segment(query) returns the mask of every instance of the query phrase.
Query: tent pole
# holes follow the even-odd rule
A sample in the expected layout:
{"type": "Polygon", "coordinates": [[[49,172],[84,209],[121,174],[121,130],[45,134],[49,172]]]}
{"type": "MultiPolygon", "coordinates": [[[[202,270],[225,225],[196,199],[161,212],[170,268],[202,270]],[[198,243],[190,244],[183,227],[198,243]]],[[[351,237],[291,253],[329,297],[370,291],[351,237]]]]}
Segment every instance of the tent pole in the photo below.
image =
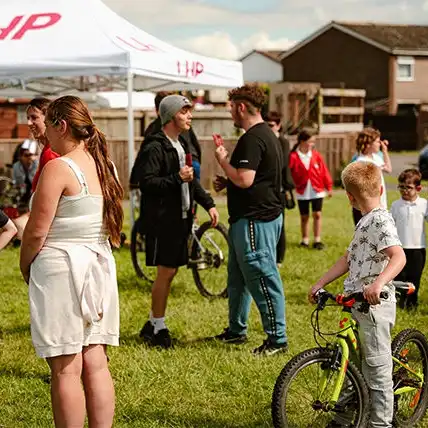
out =
{"type": "MultiPolygon", "coordinates": [[[[129,179],[134,162],[135,147],[134,134],[134,119],[132,99],[133,89],[133,74],[130,69],[128,69],[127,80],[128,104],[127,110],[128,130],[128,177],[129,179]]],[[[130,226],[131,231],[135,220],[134,217],[134,202],[132,192],[130,188],[129,192],[130,206],[130,226]]]]}

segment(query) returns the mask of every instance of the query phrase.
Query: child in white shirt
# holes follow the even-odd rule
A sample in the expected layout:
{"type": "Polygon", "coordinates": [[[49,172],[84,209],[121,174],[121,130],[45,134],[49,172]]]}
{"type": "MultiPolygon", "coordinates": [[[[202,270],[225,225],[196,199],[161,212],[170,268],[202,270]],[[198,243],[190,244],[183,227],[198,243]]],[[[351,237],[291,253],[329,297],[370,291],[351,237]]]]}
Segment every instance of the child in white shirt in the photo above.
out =
{"type": "Polygon", "coordinates": [[[398,280],[412,282],[416,288],[416,292],[400,302],[401,308],[415,308],[418,303],[418,293],[420,282],[426,259],[426,249],[425,222],[428,218],[428,204],[427,200],[419,196],[421,189],[421,175],[419,171],[415,169],[407,169],[398,176],[398,188],[401,194],[401,198],[393,203],[391,207],[391,213],[396,225],[399,237],[406,255],[407,261],[405,267],[396,279],[398,280]]]}

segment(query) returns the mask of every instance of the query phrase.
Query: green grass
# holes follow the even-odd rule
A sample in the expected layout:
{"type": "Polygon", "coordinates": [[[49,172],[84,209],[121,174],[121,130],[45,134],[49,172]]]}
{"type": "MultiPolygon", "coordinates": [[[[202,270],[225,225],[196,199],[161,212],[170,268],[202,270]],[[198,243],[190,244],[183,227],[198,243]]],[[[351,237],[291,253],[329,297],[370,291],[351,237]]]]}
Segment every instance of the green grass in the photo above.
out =
{"type": "MultiPolygon", "coordinates": [[[[227,302],[223,300],[209,301],[198,294],[190,272],[183,268],[174,282],[167,313],[167,323],[179,345],[172,351],[160,351],[148,348],[139,341],[138,333],[147,318],[150,302],[150,286],[136,279],[127,249],[116,251],[121,311],[121,347],[109,350],[111,369],[115,384],[117,398],[115,427],[176,428],[204,427],[209,428],[258,428],[271,426],[270,405],[272,389],[281,369],[290,357],[314,345],[310,320],[312,308],[306,301],[307,289],[346,249],[353,231],[351,212],[344,192],[338,192],[332,199],[325,202],[324,219],[324,240],[328,248],[322,252],[297,248],[300,236],[298,210],[287,212],[287,235],[288,243],[286,261],[281,271],[287,300],[287,325],[290,347],[288,354],[267,359],[252,358],[251,350],[262,343],[264,336],[256,307],[252,308],[249,332],[249,343],[241,347],[227,346],[202,340],[221,331],[227,324],[227,302]]],[[[27,287],[21,279],[18,267],[18,249],[8,249],[0,254],[1,277],[0,336],[0,428],[52,427],[50,405],[48,367],[44,361],[36,358],[30,339],[27,287]]],[[[422,283],[421,304],[416,315],[398,311],[396,331],[411,326],[427,332],[428,318],[428,290],[425,286],[427,278],[425,273],[422,283]]],[[[339,317],[337,308],[322,312],[322,325],[329,331],[335,330],[339,317]]],[[[339,291],[342,283],[338,281],[330,289],[339,291]]],[[[388,195],[391,201],[398,197],[398,193],[388,195]]],[[[221,214],[226,222],[225,208],[221,207],[221,214]]],[[[216,280],[226,281],[225,277],[216,280]]]]}

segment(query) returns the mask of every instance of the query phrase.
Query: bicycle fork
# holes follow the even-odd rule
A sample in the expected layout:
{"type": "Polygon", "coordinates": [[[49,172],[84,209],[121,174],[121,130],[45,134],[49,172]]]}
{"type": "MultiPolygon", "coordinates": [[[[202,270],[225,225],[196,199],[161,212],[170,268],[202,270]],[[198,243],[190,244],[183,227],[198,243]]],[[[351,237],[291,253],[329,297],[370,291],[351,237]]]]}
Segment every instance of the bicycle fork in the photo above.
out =
{"type": "Polygon", "coordinates": [[[338,403],[340,394],[341,394],[344,384],[350,356],[348,344],[345,338],[338,337],[333,350],[334,352],[332,359],[327,364],[329,365],[323,370],[320,381],[320,397],[324,396],[329,380],[331,380],[332,372],[337,372],[337,377],[334,383],[333,391],[327,403],[321,403],[324,411],[333,411],[338,403]]]}

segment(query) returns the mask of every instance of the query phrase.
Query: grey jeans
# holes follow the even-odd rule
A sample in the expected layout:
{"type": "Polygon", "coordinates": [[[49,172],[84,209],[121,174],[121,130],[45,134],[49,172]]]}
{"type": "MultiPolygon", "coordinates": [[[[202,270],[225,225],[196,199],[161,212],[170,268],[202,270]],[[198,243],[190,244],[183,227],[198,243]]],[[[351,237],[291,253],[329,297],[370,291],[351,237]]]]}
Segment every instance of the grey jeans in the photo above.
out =
{"type": "Polygon", "coordinates": [[[352,312],[353,318],[359,323],[359,333],[361,345],[362,365],[363,374],[370,390],[371,399],[370,428],[391,428],[393,415],[394,405],[392,372],[393,368],[391,350],[391,330],[395,323],[396,311],[396,303],[392,300],[381,300],[381,304],[374,306],[370,306],[369,312],[365,314],[358,311],[358,306],[352,308],[352,312]]]}

